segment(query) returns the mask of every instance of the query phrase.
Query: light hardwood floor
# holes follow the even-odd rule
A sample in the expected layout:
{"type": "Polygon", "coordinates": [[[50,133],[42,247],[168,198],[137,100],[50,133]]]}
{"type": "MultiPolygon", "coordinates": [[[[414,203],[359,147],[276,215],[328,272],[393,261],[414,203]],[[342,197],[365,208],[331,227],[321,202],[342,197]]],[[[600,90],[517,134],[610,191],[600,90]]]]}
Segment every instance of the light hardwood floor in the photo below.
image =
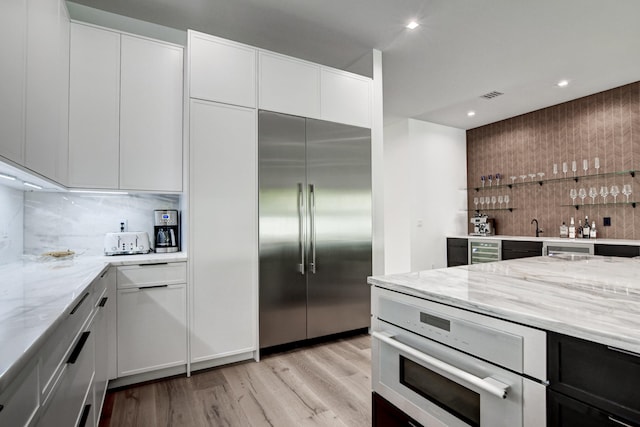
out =
{"type": "Polygon", "coordinates": [[[109,393],[106,398],[100,427],[151,426],[259,426],[288,427],[309,426],[354,427],[371,425],[370,335],[359,335],[264,357],[260,363],[248,362],[194,373],[190,378],[180,377],[133,387],[109,393]]]}

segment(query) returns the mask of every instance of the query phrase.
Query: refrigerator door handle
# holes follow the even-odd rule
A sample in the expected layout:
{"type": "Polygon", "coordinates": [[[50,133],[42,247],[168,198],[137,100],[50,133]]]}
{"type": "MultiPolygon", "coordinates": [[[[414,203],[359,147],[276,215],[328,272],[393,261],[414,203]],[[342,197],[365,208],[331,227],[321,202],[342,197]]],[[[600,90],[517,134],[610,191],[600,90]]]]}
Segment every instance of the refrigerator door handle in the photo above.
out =
{"type": "Polygon", "coordinates": [[[309,193],[310,227],[310,242],[311,260],[309,266],[310,272],[314,274],[316,273],[316,241],[315,218],[315,188],[314,184],[309,184],[309,193]]]}
{"type": "Polygon", "coordinates": [[[305,239],[304,232],[304,204],[303,187],[303,183],[297,183],[298,191],[298,210],[299,230],[298,228],[299,236],[299,242],[300,263],[298,266],[298,270],[303,276],[305,273],[305,247],[304,243],[305,239]]]}

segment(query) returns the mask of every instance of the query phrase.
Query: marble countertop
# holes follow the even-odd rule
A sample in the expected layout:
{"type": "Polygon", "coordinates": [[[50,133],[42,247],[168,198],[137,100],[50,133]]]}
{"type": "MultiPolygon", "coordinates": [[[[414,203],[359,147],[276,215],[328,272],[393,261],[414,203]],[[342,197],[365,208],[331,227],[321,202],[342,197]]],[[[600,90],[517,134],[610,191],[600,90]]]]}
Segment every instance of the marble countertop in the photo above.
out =
{"type": "Polygon", "coordinates": [[[370,284],[476,312],[535,327],[593,341],[638,353],[640,352],[640,259],[582,255],[569,256],[537,257],[384,276],[375,276],[368,279],[370,284]]]}
{"type": "Polygon", "coordinates": [[[595,239],[583,239],[579,238],[575,239],[562,238],[558,237],[547,237],[521,236],[499,235],[486,236],[468,235],[447,235],[446,237],[450,238],[473,239],[505,240],[516,241],[544,242],[561,243],[590,243],[595,244],[618,245],[640,246],[640,240],[614,239],[603,239],[599,238],[595,239]]]}
{"type": "Polygon", "coordinates": [[[185,252],[168,254],[155,254],[116,256],[79,256],[68,259],[57,259],[25,256],[21,261],[0,266],[0,394],[11,381],[38,351],[49,335],[62,320],[64,313],[76,303],[93,280],[110,266],[145,264],[163,262],[178,262],[188,260],[185,252]]]}

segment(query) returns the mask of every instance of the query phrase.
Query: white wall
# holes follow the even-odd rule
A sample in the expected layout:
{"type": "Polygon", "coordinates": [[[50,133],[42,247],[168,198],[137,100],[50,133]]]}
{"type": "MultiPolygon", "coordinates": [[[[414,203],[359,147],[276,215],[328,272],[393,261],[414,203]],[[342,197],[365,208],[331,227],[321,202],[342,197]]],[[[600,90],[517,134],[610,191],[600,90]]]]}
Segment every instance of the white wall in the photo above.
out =
{"type": "Polygon", "coordinates": [[[23,208],[24,192],[0,184],[0,265],[7,264],[18,260],[21,256],[23,252],[23,208]]]}
{"type": "Polygon", "coordinates": [[[446,236],[466,234],[466,136],[463,130],[411,119],[407,119],[385,128],[385,274],[446,267],[446,236]]]}

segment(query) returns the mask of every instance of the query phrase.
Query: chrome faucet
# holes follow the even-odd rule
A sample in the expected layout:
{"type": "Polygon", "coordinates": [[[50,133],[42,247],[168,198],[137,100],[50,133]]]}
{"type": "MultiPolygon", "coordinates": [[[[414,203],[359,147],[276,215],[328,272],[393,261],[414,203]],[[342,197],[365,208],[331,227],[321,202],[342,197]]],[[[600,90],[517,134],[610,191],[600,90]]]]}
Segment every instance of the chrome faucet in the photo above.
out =
{"type": "Polygon", "coordinates": [[[543,230],[540,228],[539,227],[538,220],[534,218],[533,220],[532,218],[531,224],[534,224],[534,221],[536,226],[535,233],[535,237],[539,237],[540,233],[543,233],[543,230]]]}

